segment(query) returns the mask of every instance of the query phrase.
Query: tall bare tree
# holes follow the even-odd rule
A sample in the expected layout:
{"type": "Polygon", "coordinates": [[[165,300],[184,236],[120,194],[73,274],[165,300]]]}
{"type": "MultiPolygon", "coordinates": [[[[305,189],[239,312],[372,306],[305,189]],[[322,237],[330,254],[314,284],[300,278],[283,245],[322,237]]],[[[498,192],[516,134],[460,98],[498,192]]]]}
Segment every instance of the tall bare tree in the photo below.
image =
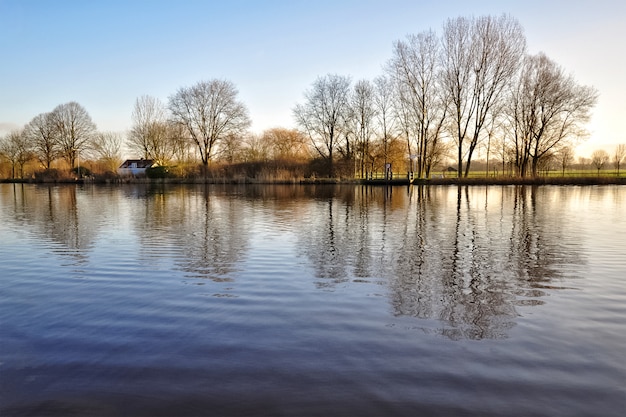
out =
{"type": "Polygon", "coordinates": [[[43,113],[36,116],[25,126],[24,133],[25,137],[32,145],[34,154],[39,161],[46,169],[50,169],[52,163],[60,154],[59,143],[55,135],[55,127],[52,113],[43,113]]]}
{"type": "Polygon", "coordinates": [[[440,53],[440,42],[434,31],[427,31],[416,35],[409,35],[405,41],[398,41],[394,44],[393,57],[390,63],[390,73],[399,89],[401,100],[401,104],[409,114],[404,120],[414,124],[413,131],[415,138],[415,147],[409,153],[414,153],[418,178],[422,177],[430,170],[429,155],[434,155],[431,151],[430,147],[437,147],[437,143],[440,139],[447,109],[446,90],[441,88],[440,53]]]}
{"type": "Polygon", "coordinates": [[[160,164],[165,164],[173,157],[174,147],[171,140],[171,136],[168,131],[169,129],[165,105],[157,98],[145,95],[136,99],[132,115],[132,127],[128,138],[127,145],[131,150],[140,154],[143,158],[153,160],[160,164]]]}
{"type": "Polygon", "coordinates": [[[231,81],[214,79],[209,81],[201,81],[191,87],[181,88],[169,99],[169,108],[174,120],[184,126],[191,139],[196,146],[203,165],[206,168],[211,160],[216,143],[230,135],[243,136],[251,123],[246,106],[237,99],[238,91],[231,81]]]}
{"type": "Polygon", "coordinates": [[[444,26],[442,41],[443,53],[442,57],[443,73],[443,84],[450,97],[450,127],[457,145],[458,155],[457,161],[458,165],[457,172],[458,177],[462,175],[464,155],[464,143],[467,136],[471,120],[475,112],[475,100],[472,94],[472,72],[474,49],[471,37],[471,23],[469,19],[460,17],[454,20],[448,20],[444,26]]]}
{"type": "Polygon", "coordinates": [[[597,100],[598,94],[594,88],[577,84],[573,77],[565,74],[564,70],[544,54],[526,56],[517,84],[514,88],[508,112],[512,127],[516,153],[516,164],[520,176],[526,176],[529,171],[536,177],[540,160],[559,146],[565,146],[567,140],[585,136],[586,132],[583,127],[590,117],[591,111],[597,100]]]}
{"type": "Polygon", "coordinates": [[[613,163],[616,169],[618,176],[620,173],[620,167],[622,162],[626,156],[626,144],[618,144],[615,149],[614,153],[613,154],[613,163]]]}
{"type": "Polygon", "coordinates": [[[358,80],[353,88],[350,97],[349,123],[352,125],[351,130],[355,138],[357,160],[359,160],[360,174],[362,178],[366,170],[373,163],[370,146],[374,134],[376,110],[374,99],[375,93],[374,88],[371,82],[367,80],[358,80]]]}
{"type": "MultiPolygon", "coordinates": [[[[374,99],[374,104],[376,111],[376,118],[379,138],[382,146],[383,165],[386,171],[389,162],[389,145],[394,136],[395,130],[395,120],[393,108],[394,100],[393,81],[388,77],[383,75],[374,79],[374,86],[375,90],[374,99]]],[[[387,171],[384,175],[388,175],[387,171]]]]}
{"type": "Polygon", "coordinates": [[[415,131],[417,124],[414,117],[415,115],[413,110],[409,92],[404,84],[396,82],[394,83],[395,91],[393,108],[398,131],[398,135],[402,138],[405,144],[405,161],[409,161],[407,167],[409,171],[415,171],[414,162],[416,154],[416,140],[417,134],[415,131]]]}
{"type": "Polygon", "coordinates": [[[58,106],[52,112],[52,118],[55,130],[55,135],[59,144],[62,157],[67,161],[71,168],[74,168],[77,159],[82,151],[87,150],[96,131],[96,127],[86,109],[76,102],[72,101],[58,106]]]}
{"type": "Polygon", "coordinates": [[[477,146],[489,117],[499,100],[503,99],[503,92],[518,70],[526,49],[526,42],[522,27],[518,21],[506,15],[500,17],[486,16],[468,19],[463,17],[448,21],[444,26],[443,43],[443,57],[444,85],[449,95],[451,102],[450,110],[451,124],[457,146],[458,168],[458,176],[461,174],[465,158],[465,177],[469,172],[473,153],[477,146]]]}
{"type": "Polygon", "coordinates": [[[313,84],[312,88],[305,92],[305,103],[296,105],[293,112],[298,125],[309,137],[318,154],[327,161],[329,178],[334,176],[334,151],[337,146],[337,141],[346,134],[345,123],[349,109],[349,94],[351,81],[349,77],[333,74],[329,74],[323,77],[319,77],[313,84]]]}

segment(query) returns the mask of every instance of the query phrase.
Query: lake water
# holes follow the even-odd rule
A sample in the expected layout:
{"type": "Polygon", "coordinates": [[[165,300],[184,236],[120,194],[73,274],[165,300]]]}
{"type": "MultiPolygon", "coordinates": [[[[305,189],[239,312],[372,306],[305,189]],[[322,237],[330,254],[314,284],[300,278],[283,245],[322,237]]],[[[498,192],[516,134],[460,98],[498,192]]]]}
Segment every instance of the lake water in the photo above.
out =
{"type": "Polygon", "coordinates": [[[49,186],[0,184],[0,416],[599,416],[626,416],[626,187],[494,187],[230,186],[49,186]]]}

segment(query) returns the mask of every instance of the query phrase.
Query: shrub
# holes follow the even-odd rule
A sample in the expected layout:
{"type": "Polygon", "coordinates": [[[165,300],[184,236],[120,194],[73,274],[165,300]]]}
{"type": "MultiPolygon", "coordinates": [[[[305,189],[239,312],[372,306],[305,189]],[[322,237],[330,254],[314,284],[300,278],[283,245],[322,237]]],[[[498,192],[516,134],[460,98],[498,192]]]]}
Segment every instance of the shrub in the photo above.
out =
{"type": "Polygon", "coordinates": [[[88,177],[92,175],[92,174],[91,170],[83,166],[78,167],[74,168],[70,172],[79,178],[88,177]]]}
{"type": "Polygon", "coordinates": [[[170,172],[169,167],[165,166],[157,166],[155,167],[147,168],[145,172],[147,177],[153,179],[170,178],[173,176],[170,172]]]}
{"type": "Polygon", "coordinates": [[[35,181],[40,182],[53,182],[58,181],[62,179],[66,179],[68,176],[61,171],[57,169],[52,168],[50,169],[46,169],[42,171],[35,172],[35,181]]]}

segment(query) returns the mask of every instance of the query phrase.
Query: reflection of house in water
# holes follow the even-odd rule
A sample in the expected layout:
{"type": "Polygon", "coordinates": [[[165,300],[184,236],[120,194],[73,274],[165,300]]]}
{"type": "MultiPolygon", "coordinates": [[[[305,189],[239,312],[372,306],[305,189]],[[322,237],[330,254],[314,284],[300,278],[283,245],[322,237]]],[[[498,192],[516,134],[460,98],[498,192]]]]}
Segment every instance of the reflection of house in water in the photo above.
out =
{"type": "Polygon", "coordinates": [[[153,160],[147,159],[128,159],[122,163],[118,169],[118,174],[122,176],[140,176],[145,175],[146,169],[156,166],[156,164],[153,160]]]}

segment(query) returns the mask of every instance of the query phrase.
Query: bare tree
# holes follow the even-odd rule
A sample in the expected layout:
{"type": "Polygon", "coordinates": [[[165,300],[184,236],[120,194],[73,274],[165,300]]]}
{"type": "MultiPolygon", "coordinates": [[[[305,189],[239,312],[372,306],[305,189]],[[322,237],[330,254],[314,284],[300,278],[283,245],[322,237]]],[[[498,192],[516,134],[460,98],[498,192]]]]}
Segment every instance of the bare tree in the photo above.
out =
{"type": "MultiPolygon", "coordinates": [[[[389,158],[389,142],[394,138],[395,124],[395,120],[393,108],[394,100],[393,82],[387,76],[379,76],[374,81],[375,90],[374,101],[379,137],[382,144],[382,152],[384,167],[387,169],[389,158]]],[[[386,177],[389,172],[385,172],[386,177]]]]}
{"type": "Polygon", "coordinates": [[[526,43],[522,28],[518,21],[506,15],[498,17],[486,16],[470,19],[461,17],[447,22],[444,26],[443,41],[443,82],[450,98],[451,129],[457,145],[458,175],[461,175],[465,156],[465,177],[469,172],[472,155],[477,146],[488,118],[503,95],[503,91],[518,70],[520,63],[525,51],[526,43]]]}
{"type": "Polygon", "coordinates": [[[167,125],[168,142],[172,148],[172,158],[181,163],[187,163],[195,159],[195,145],[189,136],[189,134],[185,126],[181,122],[169,121],[167,125]]]}
{"type": "Polygon", "coordinates": [[[626,144],[620,144],[618,145],[617,145],[613,154],[613,163],[616,169],[617,173],[618,177],[620,173],[620,167],[622,162],[626,156],[626,144]]]}
{"type": "Polygon", "coordinates": [[[214,159],[231,164],[242,162],[247,160],[248,155],[244,155],[244,141],[240,136],[233,134],[229,134],[222,138],[219,144],[219,149],[214,150],[214,159]]]}
{"type": "Polygon", "coordinates": [[[516,163],[520,176],[526,176],[530,167],[532,175],[536,176],[539,163],[542,157],[552,152],[556,147],[564,145],[563,141],[584,136],[586,133],[582,126],[589,120],[591,111],[597,100],[597,93],[594,88],[578,85],[572,77],[565,74],[562,68],[543,54],[539,54],[526,57],[517,85],[513,90],[509,112],[516,147],[516,163]]]}
{"type": "Polygon", "coordinates": [[[565,171],[574,161],[575,154],[573,149],[569,146],[563,146],[554,154],[561,168],[563,177],[565,175],[565,171]]]}
{"type": "Polygon", "coordinates": [[[43,113],[36,116],[25,126],[24,133],[26,140],[30,142],[32,146],[34,154],[39,161],[46,169],[50,169],[52,163],[59,155],[59,143],[55,135],[55,126],[52,113],[43,113]]]}
{"type": "Polygon", "coordinates": [[[333,152],[337,146],[337,142],[345,133],[345,122],[349,108],[350,77],[330,74],[323,77],[319,77],[314,83],[311,90],[305,91],[305,103],[296,105],[293,112],[298,125],[309,137],[318,154],[327,161],[329,178],[334,176],[334,167],[333,152]]]}
{"type": "Polygon", "coordinates": [[[263,135],[251,134],[242,139],[238,139],[239,147],[239,155],[244,161],[251,162],[267,162],[271,157],[271,145],[268,141],[264,140],[263,135]]]}
{"type": "Polygon", "coordinates": [[[136,99],[132,115],[133,124],[128,139],[127,144],[131,151],[138,152],[143,158],[153,160],[159,164],[163,165],[173,158],[174,150],[174,146],[171,140],[165,105],[157,98],[145,95],[136,99]]]}
{"type": "Polygon", "coordinates": [[[399,136],[402,138],[405,144],[405,159],[408,163],[407,167],[409,171],[414,171],[414,160],[417,153],[417,147],[416,140],[417,134],[415,131],[417,124],[415,121],[411,103],[410,96],[405,85],[401,83],[395,82],[395,89],[394,104],[393,108],[399,136]]]}
{"type": "Polygon", "coordinates": [[[213,79],[209,81],[202,81],[190,87],[179,89],[169,100],[169,108],[175,121],[183,125],[193,142],[196,146],[204,167],[206,168],[211,160],[216,143],[230,135],[241,136],[246,132],[251,123],[246,106],[237,99],[238,92],[234,84],[230,81],[213,79]]]}
{"type": "Polygon", "coordinates": [[[507,169],[506,169],[510,161],[509,162],[510,147],[506,135],[507,132],[501,127],[500,134],[493,137],[491,141],[490,150],[490,155],[494,155],[498,162],[499,170],[495,167],[489,167],[497,173],[499,171],[501,175],[506,175],[507,169]]]}
{"type": "MultiPolygon", "coordinates": [[[[498,143],[497,136],[505,136],[505,119],[500,116],[504,102],[500,102],[499,105],[489,117],[485,125],[486,139],[486,174],[489,175],[490,170],[491,156],[493,153],[493,148],[495,144],[498,148],[498,143]]],[[[495,154],[500,154],[499,149],[496,149],[495,154]]]]}
{"type": "Polygon", "coordinates": [[[359,80],[354,86],[350,96],[350,114],[349,121],[352,126],[352,131],[355,137],[356,150],[356,154],[360,164],[360,175],[363,177],[368,166],[372,164],[372,158],[370,146],[374,131],[374,127],[376,111],[374,100],[374,88],[371,82],[367,80],[359,80]]]}
{"type": "Polygon", "coordinates": [[[591,162],[595,167],[599,176],[600,172],[600,171],[608,162],[610,158],[609,154],[604,150],[597,150],[592,153],[591,158],[591,162]]]}
{"type": "Polygon", "coordinates": [[[417,164],[417,177],[422,177],[430,171],[432,156],[438,152],[431,152],[431,147],[436,147],[441,135],[447,109],[446,90],[441,88],[440,53],[441,49],[439,40],[434,31],[428,31],[415,35],[409,35],[405,41],[397,41],[394,45],[393,57],[390,63],[390,74],[396,82],[400,95],[400,103],[408,114],[404,114],[403,119],[405,123],[411,123],[415,125],[412,129],[405,127],[405,132],[412,130],[415,137],[415,147],[414,152],[408,144],[410,154],[414,153],[417,164]]]}
{"type": "Polygon", "coordinates": [[[589,158],[584,157],[580,156],[578,161],[580,166],[582,169],[586,169],[587,166],[591,165],[591,159],[589,158]]]}
{"type": "Polygon", "coordinates": [[[6,135],[0,142],[0,155],[4,156],[11,164],[11,178],[16,178],[16,169],[19,168],[19,178],[24,178],[24,165],[33,158],[33,154],[31,144],[27,139],[22,130],[15,130],[6,135]]]}
{"type": "Polygon", "coordinates": [[[121,152],[123,139],[119,133],[111,132],[100,132],[96,134],[92,144],[92,148],[94,155],[107,171],[114,173],[121,163],[122,159],[121,152]]]}
{"type": "Polygon", "coordinates": [[[275,160],[292,160],[301,161],[307,159],[311,156],[311,151],[306,136],[301,132],[295,129],[273,128],[263,132],[261,139],[265,143],[268,148],[270,157],[275,160]]]}
{"type": "Polygon", "coordinates": [[[55,130],[55,135],[59,144],[62,157],[67,161],[72,169],[80,153],[88,148],[96,131],[96,127],[88,113],[81,105],[76,102],[70,102],[57,106],[52,112],[52,118],[55,130]]]}

